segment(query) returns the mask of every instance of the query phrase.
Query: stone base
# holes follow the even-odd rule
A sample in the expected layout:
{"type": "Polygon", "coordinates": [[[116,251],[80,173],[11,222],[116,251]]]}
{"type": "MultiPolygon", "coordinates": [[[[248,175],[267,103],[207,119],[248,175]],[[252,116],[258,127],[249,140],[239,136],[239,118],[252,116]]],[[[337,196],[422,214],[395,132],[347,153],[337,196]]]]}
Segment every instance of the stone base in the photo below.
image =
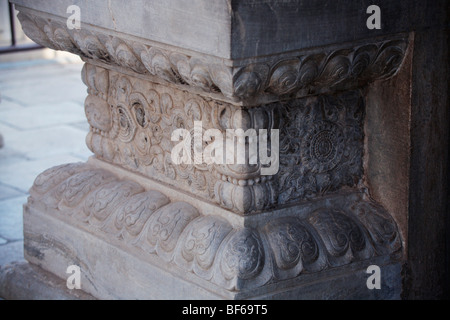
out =
{"type": "Polygon", "coordinates": [[[353,192],[326,197],[297,206],[251,216],[240,216],[148,179],[93,158],[86,164],[70,164],[49,169],[38,177],[30,191],[29,201],[24,207],[24,232],[25,258],[30,262],[58,276],[65,285],[67,267],[74,264],[81,268],[81,288],[99,299],[395,299],[400,297],[400,273],[401,241],[395,224],[386,212],[361,193],[353,192]],[[382,290],[369,290],[366,285],[368,275],[365,270],[373,263],[381,268],[382,290]]]}
{"type": "MultiPolygon", "coordinates": [[[[32,209],[26,223],[33,226],[33,231],[27,230],[25,247],[26,257],[31,263],[41,266],[63,279],[67,279],[66,268],[71,265],[81,266],[81,284],[83,289],[100,299],[250,299],[391,299],[400,298],[400,264],[387,264],[383,257],[350,265],[332,270],[304,276],[300,281],[288,281],[267,285],[255,290],[227,291],[206,281],[200,284],[193,273],[181,274],[175,266],[168,266],[155,259],[146,259],[116,247],[97,237],[32,209]],[[366,285],[368,275],[365,270],[372,264],[379,265],[382,269],[382,290],[369,290],[366,285]]],[[[60,281],[65,284],[65,280],[60,281]]]]}
{"type": "MultiPolygon", "coordinates": [[[[367,275],[364,268],[332,276],[306,285],[269,293],[260,296],[248,297],[253,299],[314,300],[337,300],[385,299],[396,300],[400,299],[401,285],[400,274],[401,264],[392,264],[381,267],[382,281],[380,290],[370,290],[366,288],[367,275]]],[[[66,286],[66,281],[39,267],[25,262],[5,266],[0,269],[0,299],[13,300],[91,300],[95,298],[82,290],[69,290],[66,286]]],[[[146,294],[139,298],[150,299],[154,296],[155,286],[148,286],[146,294]]],[[[128,282],[124,289],[128,291],[132,290],[136,280],[131,278],[127,278],[128,282]]],[[[185,300],[198,299],[200,295],[194,296],[189,295],[179,298],[185,300]]],[[[211,299],[218,297],[212,293],[203,299],[211,299]]],[[[113,297],[117,299],[124,299],[129,298],[121,293],[120,297],[113,297]]],[[[192,285],[194,295],[198,291],[198,287],[192,285]]],[[[146,283],[151,281],[157,277],[146,278],[146,283]]],[[[160,299],[169,294],[155,295],[160,299]]],[[[238,294],[234,298],[238,299],[245,298],[238,294]]],[[[176,279],[165,278],[177,284],[176,279]]],[[[166,299],[175,299],[176,295],[166,299]]],[[[114,299],[108,293],[107,297],[114,299]]]]}
{"type": "Polygon", "coordinates": [[[0,267],[0,298],[8,300],[93,300],[95,298],[83,291],[75,289],[71,290],[68,289],[65,281],[46,271],[34,265],[24,262],[18,262],[0,267]]]}

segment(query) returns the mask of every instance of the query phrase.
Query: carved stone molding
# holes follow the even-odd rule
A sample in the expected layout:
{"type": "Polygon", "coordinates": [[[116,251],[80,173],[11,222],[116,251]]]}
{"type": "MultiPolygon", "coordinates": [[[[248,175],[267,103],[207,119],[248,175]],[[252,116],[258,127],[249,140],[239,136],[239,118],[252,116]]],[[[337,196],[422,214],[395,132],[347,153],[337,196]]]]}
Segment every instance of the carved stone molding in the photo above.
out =
{"type": "Polygon", "coordinates": [[[353,193],[315,202],[267,220],[263,219],[245,225],[234,225],[225,218],[200,212],[197,208],[185,202],[173,202],[159,191],[147,190],[136,182],[120,179],[110,172],[87,164],[78,163],[63,165],[50,169],[39,175],[30,191],[30,197],[26,206],[26,212],[38,211],[97,236],[143,259],[147,257],[172,266],[179,277],[183,278],[186,272],[192,273],[198,278],[231,291],[256,288],[279,281],[298,278],[305,274],[311,274],[379,256],[388,256],[397,259],[401,251],[401,241],[395,223],[384,209],[360,193],[353,193]]]}
{"type": "MultiPolygon", "coordinates": [[[[208,50],[202,50],[203,34],[196,34],[196,46],[188,46],[180,34],[160,40],[158,31],[138,32],[127,15],[116,15],[108,1],[93,5],[84,0],[79,3],[85,10],[92,9],[81,24],[81,29],[68,29],[64,16],[50,5],[26,0],[13,0],[18,2],[19,18],[26,34],[33,40],[49,48],[71,52],[80,56],[84,62],[82,78],[88,89],[84,112],[91,127],[85,142],[94,155],[87,163],[63,165],[47,170],[36,178],[24,209],[25,253],[28,260],[61,277],[61,266],[76,264],[87,270],[84,280],[92,295],[100,297],[157,297],[187,296],[192,289],[195,297],[275,297],[284,290],[298,297],[307,286],[320,295],[330,279],[336,282],[355,276],[369,264],[392,265],[397,273],[405,249],[395,221],[384,207],[372,199],[364,153],[371,150],[366,114],[366,89],[371,82],[395,76],[402,64],[411,39],[399,29],[388,33],[364,33],[366,39],[350,36],[350,43],[331,44],[334,38],[313,44],[293,42],[274,46],[270,52],[258,51],[259,40],[264,40],[265,50],[271,43],[259,34],[251,34],[257,46],[240,51],[239,33],[251,30],[252,20],[242,21],[248,29],[235,30],[241,7],[219,1],[213,3],[220,9],[215,32],[205,32],[208,50]],[[232,147],[234,160],[219,163],[194,162],[203,150],[222,138],[226,160],[232,147]],[[172,157],[181,140],[172,137],[177,130],[192,138],[181,142],[194,161],[180,164],[172,157]],[[245,161],[237,161],[234,136],[230,147],[227,138],[236,131],[255,136],[240,139],[245,161]],[[109,12],[97,24],[95,17],[107,8],[109,12]],[[110,277],[103,272],[111,266],[115,273],[110,277]],[[260,151],[250,161],[250,148],[260,151]],[[265,173],[274,163],[277,169],[272,173],[265,173]],[[205,138],[204,131],[219,133],[205,138]],[[270,154],[270,164],[260,159],[270,154]],[[374,34],[384,34],[376,38],[366,38],[374,34]],[[125,295],[120,291],[130,283],[125,295]],[[217,39],[231,39],[229,44],[217,39]]],[[[196,18],[174,6],[163,16],[191,22],[196,18]]],[[[202,22],[193,29],[198,30],[212,22],[211,15],[202,13],[202,22]]],[[[170,4],[147,6],[145,13],[155,8],[165,11],[170,4]]],[[[285,12],[275,0],[270,13],[285,12]]],[[[338,285],[336,292],[357,286],[338,285]]],[[[168,24],[151,21],[153,26],[164,28],[168,24]]],[[[148,4],[140,0],[134,9],[148,4]]],[[[272,27],[280,27],[278,16],[272,27]]],[[[115,2],[115,11],[122,8],[115,2]]],[[[206,6],[206,0],[196,4],[206,6]]]]}
{"type": "Polygon", "coordinates": [[[297,99],[286,102],[278,102],[252,108],[238,107],[187,92],[143,80],[91,65],[86,63],[82,74],[89,93],[85,103],[86,114],[91,128],[86,140],[88,146],[98,158],[114,163],[149,177],[182,189],[235,212],[247,213],[269,209],[275,206],[293,203],[335,192],[345,187],[357,187],[362,175],[364,101],[359,91],[297,99]],[[216,128],[225,136],[227,129],[275,129],[279,130],[279,172],[272,176],[261,175],[261,164],[173,164],[170,153],[178,142],[171,141],[171,134],[180,127],[193,133],[195,121],[201,121],[204,130],[216,128]]]}
{"type": "Polygon", "coordinates": [[[175,85],[181,88],[198,88],[200,93],[205,94],[234,103],[243,103],[247,105],[254,105],[292,98],[358,88],[374,80],[389,78],[396,73],[403,60],[407,45],[407,36],[401,35],[385,40],[375,40],[359,45],[342,45],[302,51],[238,61],[221,59],[194,52],[187,53],[179,48],[163,47],[142,39],[125,35],[111,35],[105,30],[84,24],[80,30],[68,30],[64,19],[54,16],[45,19],[29,9],[20,8],[19,18],[25,33],[36,42],[52,49],[68,51],[81,56],[84,60],[110,68],[123,70],[145,77],[150,80],[175,85]]]}

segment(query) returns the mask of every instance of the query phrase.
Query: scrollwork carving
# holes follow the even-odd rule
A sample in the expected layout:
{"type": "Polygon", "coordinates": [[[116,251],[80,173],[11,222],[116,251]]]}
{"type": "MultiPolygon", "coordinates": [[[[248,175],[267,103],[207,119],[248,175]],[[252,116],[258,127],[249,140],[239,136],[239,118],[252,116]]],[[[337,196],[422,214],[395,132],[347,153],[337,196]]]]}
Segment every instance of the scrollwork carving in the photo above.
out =
{"type": "Polygon", "coordinates": [[[296,268],[299,274],[304,268],[308,270],[310,266],[314,264],[319,258],[320,252],[319,245],[310,232],[298,219],[287,218],[285,219],[278,219],[266,225],[265,229],[268,236],[269,242],[272,247],[277,265],[280,269],[285,270],[296,268]]]}
{"type": "Polygon", "coordinates": [[[124,67],[138,74],[156,77],[168,83],[198,88],[206,93],[218,94],[233,100],[237,99],[247,101],[276,101],[279,97],[288,96],[301,97],[316,93],[331,93],[337,89],[354,89],[371,81],[388,78],[396,73],[403,60],[407,45],[407,36],[399,36],[392,40],[375,41],[368,45],[358,45],[342,48],[326,48],[319,51],[302,51],[294,52],[289,56],[277,56],[259,57],[242,66],[232,62],[225,64],[219,59],[215,60],[200,54],[185,55],[175,49],[164,49],[140,39],[107,35],[86,25],[79,31],[68,30],[65,24],[58,19],[41,19],[28,11],[19,13],[19,18],[27,35],[36,42],[53,49],[72,52],[94,63],[98,61],[112,66],[124,67]]]}
{"type": "Polygon", "coordinates": [[[167,259],[171,259],[179,237],[182,232],[191,221],[199,215],[198,211],[194,207],[182,202],[174,202],[163,207],[153,214],[147,222],[141,241],[141,245],[143,249],[151,253],[157,252],[161,256],[167,259]]]}
{"type": "Polygon", "coordinates": [[[128,198],[135,194],[143,192],[144,190],[141,186],[136,183],[126,181],[126,182],[117,183],[115,180],[113,182],[106,184],[100,189],[98,189],[91,193],[89,195],[84,202],[83,212],[85,221],[91,221],[95,220],[98,222],[103,223],[111,214],[111,213],[123,200],[128,198]]]}
{"type": "Polygon", "coordinates": [[[321,96],[295,100],[278,106],[280,121],[280,170],[276,178],[279,196],[277,201],[280,204],[289,202],[296,198],[309,198],[335,191],[345,186],[355,187],[361,179],[363,173],[362,162],[364,136],[362,128],[363,124],[364,106],[361,94],[357,90],[334,96],[321,96]]]}
{"type": "Polygon", "coordinates": [[[339,264],[350,262],[353,257],[357,257],[362,259],[366,259],[372,255],[372,248],[367,245],[366,237],[360,226],[351,218],[347,216],[343,213],[335,210],[319,210],[312,213],[309,218],[308,221],[319,233],[326,246],[328,253],[335,259],[330,259],[331,263],[335,263],[334,261],[339,259],[339,264]],[[344,260],[345,262],[340,261],[340,260],[344,260]]]}
{"type": "Polygon", "coordinates": [[[150,190],[152,191],[143,192],[133,195],[132,199],[118,209],[114,221],[115,228],[121,231],[122,238],[127,233],[123,232],[124,228],[131,237],[135,237],[140,234],[146,222],[155,211],[170,203],[169,199],[164,195],[159,192],[150,190]]]}
{"type": "Polygon", "coordinates": [[[51,169],[38,176],[30,192],[28,206],[107,240],[112,244],[157,265],[182,274],[189,281],[208,281],[227,290],[238,291],[242,286],[251,289],[285,280],[293,280],[305,274],[327,270],[378,256],[398,257],[402,247],[396,224],[385,210],[357,189],[362,177],[364,103],[359,88],[371,81],[393,77],[402,63],[407,44],[407,37],[399,36],[391,40],[377,40],[370,44],[332,47],[239,61],[217,59],[197,53],[188,54],[129,36],[107,34],[88,26],[79,31],[67,30],[61,19],[42,19],[28,12],[19,14],[26,34],[39,43],[57,50],[65,50],[79,55],[87,62],[82,72],[84,83],[89,87],[84,109],[91,128],[85,141],[97,158],[194,194],[196,199],[183,195],[188,202],[171,200],[161,192],[147,189],[130,179],[117,177],[114,173],[91,164],[72,164],[51,169]],[[204,129],[280,130],[280,171],[271,177],[261,176],[260,164],[216,164],[192,163],[175,165],[170,158],[174,145],[171,135],[175,129],[185,129],[193,135],[195,121],[201,121],[204,129]],[[199,198],[217,204],[231,211],[244,214],[265,211],[278,205],[288,206],[273,213],[273,219],[237,217],[228,220],[214,212],[202,212],[206,206],[195,206],[199,198]],[[303,200],[309,200],[307,205],[297,205],[303,200]]]}
{"type": "Polygon", "coordinates": [[[30,191],[29,206],[99,236],[128,251],[136,249],[140,258],[159,259],[173,270],[178,267],[181,275],[190,272],[197,277],[233,291],[241,289],[243,282],[246,288],[255,288],[278,281],[297,278],[305,274],[318,272],[365,260],[375,256],[390,256],[397,260],[401,247],[401,240],[395,223],[383,208],[359,193],[312,202],[307,206],[301,206],[287,215],[275,217],[262,225],[248,226],[234,226],[222,217],[203,214],[195,207],[185,202],[172,202],[159,191],[147,190],[135,182],[119,179],[110,172],[92,167],[88,164],[75,164],[53,168],[39,175],[30,191]]]}
{"type": "Polygon", "coordinates": [[[178,252],[175,258],[175,262],[180,266],[192,270],[197,274],[200,274],[204,277],[210,279],[212,276],[212,268],[217,250],[224,239],[230,232],[233,229],[229,223],[219,218],[210,216],[203,216],[190,223],[179,242],[178,252]]]}
{"type": "Polygon", "coordinates": [[[248,228],[237,230],[227,239],[221,259],[220,266],[222,272],[226,280],[232,280],[236,278],[247,280],[256,277],[262,270],[264,263],[264,253],[259,235],[254,231],[248,228]]]}
{"type": "Polygon", "coordinates": [[[172,185],[238,213],[246,214],[325,195],[345,187],[355,188],[362,177],[363,130],[364,104],[358,90],[326,95],[322,93],[359,87],[370,81],[390,77],[399,69],[408,41],[402,36],[344,48],[324,48],[310,51],[294,52],[289,55],[260,58],[242,64],[215,62],[200,55],[189,55],[127,37],[126,39],[92,30],[87,26],[80,31],[67,30],[59,20],[43,20],[28,11],[20,14],[30,35],[44,44],[57,49],[75,52],[89,62],[83,69],[83,80],[88,87],[89,95],[85,103],[86,113],[91,129],[85,142],[97,157],[172,185]],[[201,121],[204,129],[216,128],[224,133],[228,129],[280,129],[280,170],[274,177],[262,178],[260,165],[240,164],[210,165],[201,164],[173,165],[170,155],[174,144],[169,137],[177,127],[193,131],[193,121],[201,121]],[[218,100],[168,86],[168,82],[180,87],[186,86],[196,87],[208,93],[222,93],[234,103],[238,100],[253,106],[252,99],[260,101],[274,101],[289,98],[289,102],[275,102],[248,108],[218,100]],[[128,76],[105,68],[105,64],[125,68],[137,76],[128,76]],[[152,77],[161,79],[165,85],[155,84],[152,77]]]}
{"type": "MultiPolygon", "coordinates": [[[[292,203],[304,199],[310,199],[338,190],[344,186],[355,187],[362,177],[363,131],[364,106],[360,91],[352,91],[331,96],[324,95],[271,104],[253,108],[239,108],[223,103],[219,103],[177,90],[153,84],[96,67],[88,65],[84,68],[83,77],[88,85],[90,94],[85,103],[86,113],[92,129],[86,140],[89,148],[100,158],[173,185],[211,200],[232,211],[243,213],[264,210],[278,204],[292,203]],[[202,136],[210,128],[219,129],[225,138],[227,129],[257,130],[262,129],[280,129],[280,170],[275,176],[261,176],[261,164],[205,164],[195,158],[193,138],[191,142],[192,163],[174,165],[171,160],[171,152],[176,142],[171,141],[171,133],[178,128],[186,129],[194,136],[194,121],[202,121],[202,136]],[[110,88],[107,93],[99,91],[99,87],[110,88]],[[109,79],[109,85],[102,84],[105,78],[109,79]]],[[[206,142],[202,141],[202,148],[206,148],[206,142]]]]}

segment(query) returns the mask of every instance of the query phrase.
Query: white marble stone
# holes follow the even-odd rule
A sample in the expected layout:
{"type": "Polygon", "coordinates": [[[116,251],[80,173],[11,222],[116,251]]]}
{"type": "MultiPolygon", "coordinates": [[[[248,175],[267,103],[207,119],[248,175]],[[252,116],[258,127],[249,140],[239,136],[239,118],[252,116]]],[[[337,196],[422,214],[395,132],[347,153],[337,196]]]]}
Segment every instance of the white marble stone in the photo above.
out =
{"type": "MultiPolygon", "coordinates": [[[[338,17],[333,12],[343,3],[323,0],[331,9],[296,1],[165,1],[136,1],[125,11],[122,3],[110,1],[78,1],[82,14],[81,30],[67,29],[65,9],[71,1],[15,0],[24,32],[35,41],[47,47],[79,54],[85,62],[81,77],[88,88],[85,109],[90,128],[85,142],[94,155],[87,163],[58,166],[45,171],[36,178],[24,211],[25,256],[28,261],[64,279],[67,266],[74,264],[81,266],[83,290],[100,299],[174,299],[329,298],[396,299],[401,292],[400,269],[404,249],[396,223],[385,209],[373,200],[365,183],[364,154],[367,145],[364,135],[365,112],[364,87],[375,81],[394,78],[403,63],[411,37],[400,27],[370,35],[366,29],[337,29],[331,40],[329,32],[315,39],[309,34],[323,31],[323,25],[308,21],[309,14],[322,16],[324,22],[334,22],[338,17]],[[218,130],[260,128],[280,131],[279,172],[269,177],[263,176],[263,164],[176,165],[171,158],[174,145],[170,135],[177,128],[193,130],[194,121],[201,121],[209,128],[218,130]],[[364,269],[371,264],[380,265],[387,274],[384,291],[371,291],[366,288],[364,269]]],[[[66,124],[48,129],[30,129],[15,138],[14,145],[19,152],[25,148],[37,159],[52,152],[54,144],[77,157],[87,156],[85,149],[63,144],[68,136],[84,141],[84,132],[66,124]],[[28,135],[39,135],[46,146],[35,145],[28,135]]],[[[15,86],[4,86],[5,96],[23,105],[30,105],[31,97],[15,86]]],[[[53,82],[54,93],[34,100],[48,103],[64,94],[68,88],[53,82]]],[[[13,127],[14,119],[7,118],[3,123],[13,127]]],[[[69,100],[78,100],[78,92],[74,91],[69,100]]],[[[387,6],[386,11],[395,13],[396,6],[387,6]]],[[[24,127],[34,126],[25,117],[24,127]]]]}

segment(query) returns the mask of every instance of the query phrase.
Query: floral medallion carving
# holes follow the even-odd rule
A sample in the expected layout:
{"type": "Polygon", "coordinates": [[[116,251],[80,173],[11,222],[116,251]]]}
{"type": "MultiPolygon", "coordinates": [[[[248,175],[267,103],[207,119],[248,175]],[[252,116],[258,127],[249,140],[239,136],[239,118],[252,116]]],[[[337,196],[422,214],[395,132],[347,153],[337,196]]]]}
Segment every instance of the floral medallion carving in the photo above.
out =
{"type": "Polygon", "coordinates": [[[314,173],[321,173],[329,171],[335,168],[339,163],[345,148],[344,141],[344,137],[339,126],[331,122],[319,122],[314,124],[313,129],[308,132],[303,141],[302,146],[302,157],[306,166],[314,173]]]}
{"type": "MultiPolygon", "coordinates": [[[[265,210],[280,204],[287,204],[324,195],[336,191],[345,186],[356,187],[362,176],[363,134],[364,103],[359,90],[332,95],[323,95],[269,104],[252,108],[239,107],[124,75],[95,66],[86,64],[83,70],[83,78],[89,89],[85,105],[87,118],[91,128],[87,141],[88,146],[98,158],[120,165],[128,169],[187,191],[236,212],[244,213],[265,210]],[[272,176],[261,176],[261,164],[208,164],[195,161],[191,164],[172,164],[171,153],[176,143],[170,139],[175,130],[182,128],[194,135],[194,121],[200,121],[204,132],[209,129],[219,129],[225,137],[227,129],[256,129],[279,130],[279,172],[272,176]]],[[[194,145],[191,140],[189,148],[195,156],[194,145]]],[[[204,141],[201,148],[207,147],[204,141]]]]}
{"type": "Polygon", "coordinates": [[[362,162],[364,139],[363,127],[364,111],[364,102],[360,91],[352,91],[332,96],[323,96],[294,100],[279,106],[280,130],[280,170],[276,178],[279,195],[278,203],[282,204],[297,198],[309,198],[335,191],[345,186],[356,187],[363,174],[362,162]]]}

